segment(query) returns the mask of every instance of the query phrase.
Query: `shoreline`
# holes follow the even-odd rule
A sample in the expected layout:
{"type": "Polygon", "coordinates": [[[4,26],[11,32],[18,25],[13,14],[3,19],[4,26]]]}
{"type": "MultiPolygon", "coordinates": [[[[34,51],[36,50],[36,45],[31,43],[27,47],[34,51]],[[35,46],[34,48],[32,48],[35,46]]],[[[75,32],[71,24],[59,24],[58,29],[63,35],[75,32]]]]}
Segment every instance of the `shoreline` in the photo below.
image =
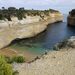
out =
{"type": "Polygon", "coordinates": [[[40,59],[38,58],[39,59],[31,63],[26,63],[20,64],[14,63],[13,66],[15,71],[16,69],[19,73],[19,75],[26,75],[24,74],[29,75],[35,75],[36,72],[36,75],[74,75],[75,73],[75,62],[74,64],[75,60],[75,37],[70,37],[72,38],[68,39],[68,43],[67,41],[66,44],[63,48],[59,49],[61,51],[55,51],[49,52],[45,55],[43,55],[40,59]]]}
{"type": "Polygon", "coordinates": [[[5,46],[9,45],[12,41],[15,40],[16,38],[23,39],[23,38],[30,38],[30,37],[33,37],[36,36],[38,34],[44,31],[46,29],[48,24],[51,24],[57,22],[57,21],[63,21],[60,18],[62,18],[62,16],[61,16],[57,19],[57,17],[56,18],[51,18],[46,20],[46,21],[41,21],[36,23],[28,24],[27,25],[18,25],[18,26],[15,26],[10,28],[4,28],[2,31],[0,31],[1,34],[0,34],[1,36],[0,36],[0,41],[1,41],[0,48],[6,47],[5,46]],[[9,34],[7,34],[8,32],[9,34]],[[4,39],[6,37],[6,39],[4,39]],[[5,41],[7,41],[5,42],[5,41]],[[7,34],[7,35],[6,34],[7,34]]]}
{"type": "MultiPolygon", "coordinates": [[[[38,55],[33,58],[29,61],[25,61],[29,63],[30,63],[38,59],[44,55],[46,53],[42,54],[43,55],[39,56],[38,55]]],[[[2,49],[2,53],[5,55],[6,55],[5,52],[5,51],[7,48],[9,46],[5,46],[7,47],[1,49],[0,52],[2,49]],[[5,49],[5,50],[4,50],[4,49],[5,49]],[[4,53],[3,53],[3,52],[4,52],[4,53]]],[[[14,53],[12,52],[14,52],[15,55],[16,53],[14,51],[11,51],[12,48],[11,47],[10,52],[9,49],[9,47],[7,52],[9,52],[9,53],[9,54],[14,55],[10,53],[14,53]]],[[[36,36],[42,33],[42,32],[36,35],[36,36]]],[[[17,54],[18,54],[18,52],[16,50],[17,54]]],[[[57,23],[58,23],[58,22],[54,22],[57,23]]],[[[44,32],[46,29],[43,31],[44,32]]],[[[26,57],[28,58],[27,55],[26,57]]],[[[58,21],[60,22],[62,21],[58,21]]],[[[31,38],[33,38],[32,36],[31,38]]],[[[34,37],[35,37],[35,36],[34,35],[34,37]]],[[[28,39],[28,38],[27,37],[27,39],[28,39]]],[[[25,50],[25,52],[26,52],[26,51],[25,50]]],[[[27,51],[27,53],[28,53],[28,52],[27,51]]],[[[26,60],[27,60],[27,59],[26,58],[26,60]]]]}

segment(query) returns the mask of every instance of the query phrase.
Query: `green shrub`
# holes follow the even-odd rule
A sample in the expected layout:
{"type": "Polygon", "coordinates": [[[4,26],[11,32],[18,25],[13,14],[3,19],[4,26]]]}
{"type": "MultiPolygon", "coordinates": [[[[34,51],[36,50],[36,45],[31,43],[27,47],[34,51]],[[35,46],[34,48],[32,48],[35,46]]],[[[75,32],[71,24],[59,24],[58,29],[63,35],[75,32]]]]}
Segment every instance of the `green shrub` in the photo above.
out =
{"type": "Polygon", "coordinates": [[[0,55],[0,75],[13,75],[13,73],[12,66],[6,62],[5,58],[3,58],[5,57],[0,55]]]}
{"type": "Polygon", "coordinates": [[[6,62],[11,64],[12,63],[14,62],[12,58],[10,57],[5,57],[6,62]]]}
{"type": "Polygon", "coordinates": [[[22,63],[25,62],[25,58],[22,56],[17,56],[13,57],[5,57],[5,61],[10,64],[14,62],[18,63],[22,63]]]}
{"type": "Polygon", "coordinates": [[[21,63],[25,62],[25,58],[22,56],[15,56],[14,58],[13,56],[13,61],[18,62],[16,63],[21,63]]]}
{"type": "Polygon", "coordinates": [[[18,71],[14,71],[13,74],[14,75],[19,75],[19,72],[18,71]]]}

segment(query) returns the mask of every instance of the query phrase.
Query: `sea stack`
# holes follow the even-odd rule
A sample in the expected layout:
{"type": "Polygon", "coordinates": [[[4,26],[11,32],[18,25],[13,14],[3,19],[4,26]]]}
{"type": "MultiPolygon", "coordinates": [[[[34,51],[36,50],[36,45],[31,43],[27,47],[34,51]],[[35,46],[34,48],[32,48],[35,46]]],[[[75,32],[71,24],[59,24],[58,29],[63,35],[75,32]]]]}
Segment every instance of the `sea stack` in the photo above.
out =
{"type": "Polygon", "coordinates": [[[69,14],[67,18],[67,22],[68,26],[75,26],[75,9],[73,9],[73,10],[69,12],[69,14]]]}

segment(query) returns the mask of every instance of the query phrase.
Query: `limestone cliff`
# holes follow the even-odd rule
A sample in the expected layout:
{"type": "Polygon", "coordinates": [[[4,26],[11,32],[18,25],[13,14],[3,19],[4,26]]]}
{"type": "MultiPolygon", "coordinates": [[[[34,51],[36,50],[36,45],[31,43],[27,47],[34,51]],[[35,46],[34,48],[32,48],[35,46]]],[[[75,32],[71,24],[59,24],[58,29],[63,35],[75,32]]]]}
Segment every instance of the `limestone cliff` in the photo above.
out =
{"type": "Polygon", "coordinates": [[[17,38],[19,38],[19,39],[32,37],[38,34],[46,29],[48,24],[50,24],[56,22],[64,20],[63,19],[63,17],[61,13],[57,12],[58,13],[50,13],[50,15],[49,16],[45,16],[44,19],[42,19],[38,16],[32,17],[28,17],[25,19],[21,20],[17,20],[17,18],[12,18],[12,21],[7,21],[0,23],[0,48],[2,48],[10,44],[11,42],[12,41],[17,38]]]}
{"type": "Polygon", "coordinates": [[[69,13],[69,14],[67,18],[67,22],[68,26],[75,26],[75,9],[74,9],[70,12],[69,13]]]}

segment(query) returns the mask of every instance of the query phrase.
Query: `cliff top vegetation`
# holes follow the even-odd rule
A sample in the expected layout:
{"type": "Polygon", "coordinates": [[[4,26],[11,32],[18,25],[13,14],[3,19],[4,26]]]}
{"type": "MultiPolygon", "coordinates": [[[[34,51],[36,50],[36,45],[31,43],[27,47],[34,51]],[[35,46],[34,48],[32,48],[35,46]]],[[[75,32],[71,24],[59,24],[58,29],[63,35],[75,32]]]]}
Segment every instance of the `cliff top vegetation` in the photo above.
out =
{"type": "Polygon", "coordinates": [[[51,9],[45,10],[38,10],[30,9],[32,10],[24,9],[23,7],[18,9],[14,7],[10,7],[6,9],[5,7],[2,7],[2,9],[0,9],[0,20],[3,20],[8,19],[6,20],[11,21],[11,17],[13,16],[18,17],[19,21],[20,20],[27,17],[26,16],[26,15],[31,16],[38,16],[49,15],[49,13],[57,12],[59,11],[51,9]]]}
{"type": "Polygon", "coordinates": [[[73,9],[68,13],[72,16],[75,16],[75,9],[73,9]]]}

